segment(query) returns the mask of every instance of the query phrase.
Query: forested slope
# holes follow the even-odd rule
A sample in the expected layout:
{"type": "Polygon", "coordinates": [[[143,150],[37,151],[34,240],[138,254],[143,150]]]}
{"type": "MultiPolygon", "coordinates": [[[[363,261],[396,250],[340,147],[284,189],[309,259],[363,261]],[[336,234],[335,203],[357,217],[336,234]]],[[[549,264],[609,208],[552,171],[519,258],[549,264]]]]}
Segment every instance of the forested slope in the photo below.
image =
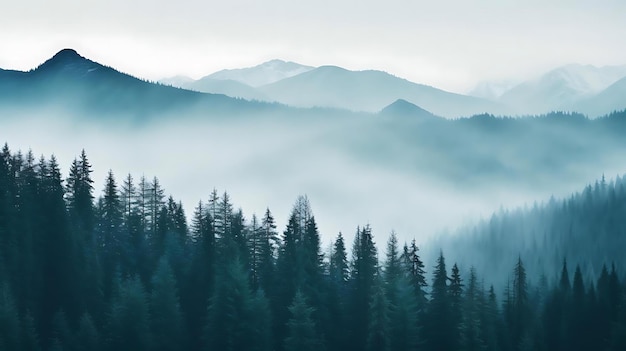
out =
{"type": "Polygon", "coordinates": [[[507,267],[515,262],[518,256],[524,257],[535,284],[543,274],[548,279],[557,279],[560,273],[559,264],[564,260],[579,263],[585,278],[598,279],[603,265],[614,264],[618,267],[625,267],[626,261],[626,181],[618,176],[614,180],[608,181],[603,177],[592,185],[588,185],[582,191],[562,200],[551,198],[548,202],[511,210],[502,210],[472,228],[464,228],[452,237],[447,237],[437,241],[434,247],[443,247],[445,251],[465,264],[475,265],[478,270],[494,277],[500,283],[506,282],[508,272],[507,267]]]}
{"type": "MultiPolygon", "coordinates": [[[[71,165],[68,179],[63,179],[55,157],[35,159],[32,153],[11,152],[7,145],[0,151],[0,350],[289,350],[625,350],[626,316],[623,281],[618,277],[624,263],[600,271],[598,280],[589,280],[578,267],[570,280],[567,266],[563,266],[559,284],[528,285],[533,276],[525,270],[525,250],[512,265],[505,265],[488,251],[482,255],[512,272],[510,284],[502,294],[484,284],[494,278],[469,266],[447,265],[443,253],[435,262],[423,263],[416,243],[399,244],[392,233],[383,252],[378,251],[370,225],[357,228],[350,256],[342,235],[338,235],[328,256],[322,253],[317,223],[306,197],[298,197],[285,228],[279,231],[269,209],[261,216],[244,217],[242,210],[235,208],[227,193],[198,189],[199,197],[208,196],[208,201],[200,202],[188,221],[181,204],[165,194],[157,178],[134,181],[130,175],[118,183],[110,171],[102,192],[95,192],[90,163],[84,151],[71,165]]],[[[570,201],[591,207],[564,206],[563,212],[593,217],[601,204],[616,206],[624,190],[601,183],[570,201]]],[[[607,223],[604,240],[622,226],[607,223]]],[[[584,257],[572,257],[569,262],[586,261],[584,257]]],[[[562,227],[553,228],[558,239],[562,227]]],[[[557,213],[560,206],[548,204],[557,213]]]]}

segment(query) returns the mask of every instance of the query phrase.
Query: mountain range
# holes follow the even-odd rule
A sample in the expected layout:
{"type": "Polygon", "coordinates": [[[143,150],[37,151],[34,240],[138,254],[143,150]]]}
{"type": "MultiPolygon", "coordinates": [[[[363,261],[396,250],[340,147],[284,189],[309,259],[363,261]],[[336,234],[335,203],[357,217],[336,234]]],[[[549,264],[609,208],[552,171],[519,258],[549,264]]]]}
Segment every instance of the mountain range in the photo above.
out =
{"type": "MultiPolygon", "coordinates": [[[[592,120],[576,113],[554,113],[528,118],[500,118],[480,112],[469,118],[441,119],[444,109],[465,116],[475,113],[460,110],[488,106],[501,107],[497,102],[455,94],[411,82],[377,71],[356,72],[326,65],[259,87],[249,87],[264,94],[280,91],[294,99],[298,97],[292,90],[304,95],[314,92],[316,84],[323,86],[324,80],[333,79],[333,92],[322,96],[331,99],[335,93],[355,105],[364,94],[379,94],[389,100],[375,96],[382,106],[378,112],[352,112],[335,108],[306,108],[234,98],[225,95],[197,92],[138,79],[84,57],[72,50],[63,50],[38,67],[28,72],[0,70],[0,135],[10,142],[28,147],[36,143],[81,144],[73,147],[107,151],[101,157],[116,155],[120,163],[115,169],[132,170],[144,158],[155,159],[154,167],[172,169],[164,183],[184,185],[209,179],[224,189],[238,181],[246,182],[251,190],[261,183],[268,192],[264,195],[306,193],[316,197],[323,207],[341,213],[358,203],[365,203],[374,189],[388,189],[384,203],[396,203],[389,212],[390,218],[410,207],[430,220],[415,224],[409,219],[394,227],[401,232],[430,232],[450,223],[446,216],[453,207],[458,220],[468,207],[480,211],[519,201],[545,197],[552,193],[562,194],[602,173],[624,172],[619,161],[626,150],[623,134],[626,130],[626,112],[592,120]],[[173,165],[197,159],[198,169],[183,176],[173,165]],[[394,90],[381,83],[376,90],[370,86],[382,81],[415,93],[405,98],[396,98],[394,90]],[[141,121],[141,127],[126,129],[121,121],[141,121]],[[87,131],[81,132],[78,119],[87,131]]],[[[610,100],[624,85],[617,81],[596,95],[610,100]]],[[[199,194],[185,193],[183,202],[192,207],[199,194]]],[[[326,227],[328,234],[342,228],[326,227]]]]}
{"type": "Polygon", "coordinates": [[[497,100],[512,108],[518,114],[535,114],[555,110],[575,110],[593,115],[603,114],[626,107],[623,103],[617,101],[607,104],[611,99],[602,98],[603,94],[613,96],[621,93],[622,97],[626,96],[626,90],[619,90],[610,89],[613,84],[626,77],[626,66],[615,66],[597,67],[589,65],[568,65],[551,71],[536,79],[530,80],[513,87],[501,95],[497,100]]]}
{"type": "Polygon", "coordinates": [[[253,67],[219,71],[197,80],[182,76],[162,80],[156,84],[121,73],[111,68],[83,57],[74,50],[64,49],[36,68],[27,72],[0,69],[0,103],[5,106],[26,104],[30,106],[45,104],[56,106],[68,106],[93,109],[97,107],[101,112],[124,113],[140,116],[169,111],[178,113],[182,109],[195,109],[219,113],[226,108],[239,111],[263,110],[272,111],[290,106],[297,108],[326,108],[374,113],[381,111],[398,100],[413,104],[434,115],[449,118],[467,117],[485,113],[496,115],[531,115],[557,111],[578,111],[593,118],[626,108],[626,66],[612,66],[602,67],[570,65],[555,69],[539,77],[515,85],[510,82],[483,82],[468,95],[457,94],[403,79],[384,72],[375,70],[353,71],[335,66],[312,67],[275,59],[253,67]]]}
{"type": "Polygon", "coordinates": [[[36,68],[27,72],[6,70],[0,70],[0,107],[5,109],[18,108],[54,108],[121,116],[143,117],[167,113],[177,113],[188,110],[210,111],[241,110],[263,109],[264,104],[237,99],[218,94],[207,94],[144,81],[83,57],[72,49],[64,49],[36,68]]]}
{"type": "Polygon", "coordinates": [[[223,70],[197,80],[186,77],[177,77],[161,80],[162,83],[202,92],[215,93],[252,100],[275,102],[298,107],[328,107],[369,112],[378,112],[399,98],[417,105],[439,116],[453,118],[483,113],[502,115],[525,115],[542,114],[554,111],[576,111],[595,117],[626,108],[626,103],[623,98],[626,94],[626,65],[598,67],[587,65],[572,64],[557,68],[538,77],[521,82],[506,80],[480,83],[466,95],[452,93],[437,88],[411,82],[384,72],[375,70],[353,71],[334,66],[311,67],[278,60],[272,60],[257,66],[234,70],[223,70]]]}

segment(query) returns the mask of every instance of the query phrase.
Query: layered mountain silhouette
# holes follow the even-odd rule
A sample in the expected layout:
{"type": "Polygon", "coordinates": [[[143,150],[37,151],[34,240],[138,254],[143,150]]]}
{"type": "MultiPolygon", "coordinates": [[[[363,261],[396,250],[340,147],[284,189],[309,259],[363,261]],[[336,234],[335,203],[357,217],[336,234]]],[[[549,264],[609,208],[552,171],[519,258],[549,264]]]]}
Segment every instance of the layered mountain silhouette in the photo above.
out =
{"type": "Polygon", "coordinates": [[[447,117],[467,116],[488,111],[495,113],[503,113],[504,109],[496,103],[477,98],[451,93],[428,86],[414,83],[381,71],[370,70],[366,71],[352,71],[334,66],[323,66],[310,71],[260,88],[266,95],[281,103],[301,107],[324,106],[358,111],[375,112],[399,99],[403,99],[419,106],[437,115],[447,117]]]}
{"type": "Polygon", "coordinates": [[[298,108],[326,108],[373,113],[394,111],[407,110],[407,114],[416,114],[405,107],[399,108],[400,101],[415,105],[433,115],[450,118],[468,117],[476,114],[509,115],[543,114],[552,111],[578,111],[593,118],[626,108],[626,66],[596,67],[592,66],[570,65],[553,70],[538,78],[521,83],[509,89],[510,81],[500,84],[484,82],[470,93],[481,97],[457,94],[409,81],[384,72],[375,70],[353,71],[334,66],[311,67],[292,62],[274,60],[252,67],[219,71],[198,80],[180,76],[162,80],[157,84],[139,79],[83,57],[71,49],[64,49],[38,67],[27,72],[0,69],[0,103],[4,106],[54,106],[64,108],[76,108],[104,113],[140,116],[194,109],[206,113],[223,114],[226,110],[235,113],[284,110],[286,105],[298,108]]]}
{"type": "Polygon", "coordinates": [[[597,94],[577,102],[573,108],[589,115],[594,116],[605,114],[608,112],[618,111],[626,107],[626,76],[611,85],[604,90],[597,94]]]}
{"type": "Polygon", "coordinates": [[[509,80],[481,82],[466,95],[452,93],[432,87],[411,82],[384,72],[371,70],[353,71],[334,66],[311,67],[277,60],[273,60],[257,66],[235,70],[223,70],[196,81],[187,77],[175,77],[160,81],[166,84],[202,92],[223,94],[243,99],[276,102],[297,107],[326,107],[368,112],[376,112],[399,99],[415,104],[437,115],[454,118],[486,113],[498,115],[523,115],[544,114],[553,111],[578,111],[595,118],[626,107],[622,97],[626,96],[619,87],[618,81],[626,76],[626,66],[611,66],[601,67],[574,64],[556,68],[537,78],[519,83],[509,80]]]}
{"type": "Polygon", "coordinates": [[[292,77],[311,70],[315,68],[313,67],[292,62],[275,59],[256,66],[247,68],[221,70],[203,78],[207,78],[217,80],[233,80],[247,85],[253,87],[258,87],[276,82],[283,79],[292,77]]]}
{"type": "Polygon", "coordinates": [[[248,100],[269,101],[275,101],[261,92],[256,87],[268,84],[306,72],[315,68],[296,63],[275,59],[256,66],[247,68],[222,70],[196,80],[185,76],[177,76],[163,79],[158,82],[168,85],[185,89],[201,92],[227,95],[232,97],[241,98],[248,100]]]}
{"type": "Polygon", "coordinates": [[[185,89],[201,92],[215,94],[223,94],[231,97],[240,98],[248,100],[267,101],[273,101],[257,89],[239,81],[230,79],[216,79],[205,77],[198,80],[193,80],[185,81],[181,79],[177,79],[161,80],[162,83],[185,89]]]}
{"type": "Polygon", "coordinates": [[[379,114],[384,117],[405,117],[410,118],[411,121],[431,121],[436,120],[441,118],[434,115],[430,112],[418,106],[407,101],[402,99],[399,99],[382,109],[379,114]]]}
{"type": "Polygon", "coordinates": [[[503,88],[496,83],[484,82],[478,85],[470,94],[477,96],[489,97],[510,108],[511,114],[539,114],[554,111],[575,111],[582,112],[595,117],[626,108],[626,104],[624,91],[612,86],[626,76],[626,66],[615,66],[597,67],[590,65],[573,64],[554,69],[535,79],[528,80],[503,91],[498,89],[503,88]]]}
{"type": "Polygon", "coordinates": [[[223,95],[207,94],[156,84],[141,80],[80,56],[77,52],[71,49],[64,49],[33,70],[27,72],[13,71],[0,71],[0,103],[6,107],[53,107],[107,114],[118,114],[138,117],[185,110],[196,110],[216,112],[226,110],[246,110],[263,108],[264,105],[236,99],[223,95]]]}

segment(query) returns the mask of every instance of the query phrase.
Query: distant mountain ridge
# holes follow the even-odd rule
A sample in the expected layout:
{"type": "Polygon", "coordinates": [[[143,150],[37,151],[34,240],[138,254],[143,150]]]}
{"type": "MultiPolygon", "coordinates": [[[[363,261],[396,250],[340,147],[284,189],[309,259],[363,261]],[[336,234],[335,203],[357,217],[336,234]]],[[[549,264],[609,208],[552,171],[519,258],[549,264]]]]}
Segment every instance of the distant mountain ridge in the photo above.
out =
{"type": "Polygon", "coordinates": [[[201,93],[148,82],[131,76],[83,57],[73,49],[63,49],[33,70],[27,72],[15,71],[0,71],[0,104],[6,107],[19,106],[31,108],[48,106],[82,110],[107,114],[143,116],[194,109],[201,109],[207,111],[215,111],[223,109],[243,110],[264,107],[243,100],[239,100],[223,95],[201,93]]]}
{"type": "Polygon", "coordinates": [[[522,82],[507,80],[480,83],[466,95],[452,93],[397,77],[385,72],[372,70],[354,71],[335,66],[313,67],[273,60],[257,66],[233,70],[223,70],[196,81],[182,82],[170,79],[162,81],[182,88],[211,93],[221,93],[229,96],[247,99],[281,103],[298,107],[327,107],[369,112],[376,112],[399,99],[408,101],[444,117],[453,118],[485,113],[500,115],[523,115],[542,114],[554,111],[579,111],[595,117],[626,108],[625,93],[615,88],[610,92],[603,92],[626,75],[626,65],[599,67],[588,65],[571,64],[554,69],[537,78],[522,82]],[[278,66],[283,64],[293,64],[296,69],[280,77],[270,75],[262,78],[267,67],[278,66]],[[249,79],[251,74],[256,76],[254,83],[249,79]],[[234,80],[243,85],[233,85],[234,80]]]}
{"type": "Polygon", "coordinates": [[[202,78],[206,78],[218,80],[234,80],[253,87],[257,87],[273,83],[283,79],[292,77],[311,70],[315,68],[288,61],[284,61],[279,59],[274,59],[253,67],[236,69],[227,69],[219,71],[202,78]]]}
{"type": "Polygon", "coordinates": [[[561,110],[582,112],[595,117],[626,108],[626,93],[615,92],[604,94],[604,91],[626,76],[626,65],[597,67],[590,65],[570,64],[552,70],[535,79],[531,79],[508,88],[499,93],[492,91],[502,87],[496,82],[483,82],[471,91],[469,95],[488,97],[491,93],[491,98],[509,107],[514,114],[535,114],[561,110]],[[603,95],[614,95],[619,94],[614,98],[602,98],[603,95]]]}
{"type": "Polygon", "coordinates": [[[308,72],[267,85],[260,88],[262,92],[279,102],[289,105],[302,107],[325,106],[356,111],[377,112],[398,99],[402,99],[415,104],[439,116],[450,117],[466,116],[491,110],[495,113],[505,113],[503,109],[495,103],[481,99],[447,92],[427,85],[417,84],[381,71],[372,70],[360,71],[351,71],[337,66],[322,66],[308,72]]]}
{"type": "Polygon", "coordinates": [[[262,103],[278,103],[298,108],[316,107],[376,113],[401,99],[438,116],[449,118],[467,117],[479,114],[504,115],[534,115],[557,111],[579,111],[593,118],[626,109],[626,66],[595,67],[588,65],[568,65],[553,70],[536,79],[520,83],[509,89],[510,82],[483,83],[470,93],[481,97],[452,93],[430,86],[416,83],[376,70],[353,71],[335,66],[313,67],[280,60],[272,60],[253,67],[219,71],[198,80],[180,76],[162,80],[160,84],[152,84],[85,58],[72,49],[64,49],[36,68],[27,72],[0,69],[0,100],[4,105],[20,103],[36,100],[38,104],[59,100],[62,104],[75,105],[80,104],[112,111],[116,110],[144,114],[201,106],[214,110],[217,104],[228,105],[232,108],[252,109],[262,103]]]}

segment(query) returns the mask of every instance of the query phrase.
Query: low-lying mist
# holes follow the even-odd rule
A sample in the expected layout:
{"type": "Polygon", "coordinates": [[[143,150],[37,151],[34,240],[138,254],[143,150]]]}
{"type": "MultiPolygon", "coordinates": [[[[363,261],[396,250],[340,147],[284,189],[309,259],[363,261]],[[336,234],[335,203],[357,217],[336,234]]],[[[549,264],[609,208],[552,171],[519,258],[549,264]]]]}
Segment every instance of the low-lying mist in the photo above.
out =
{"type": "Polygon", "coordinates": [[[106,174],[111,168],[119,184],[129,172],[138,183],[140,177],[158,177],[167,194],[182,202],[188,217],[200,200],[206,201],[212,190],[227,191],[236,207],[241,207],[249,220],[254,212],[260,216],[268,206],[276,217],[279,230],[284,230],[287,217],[298,195],[305,194],[309,197],[325,245],[341,231],[350,243],[358,225],[371,224],[379,247],[386,241],[390,231],[395,230],[401,243],[416,238],[418,243],[426,243],[431,236],[486,217],[501,207],[513,207],[547,199],[551,196],[566,196],[605,173],[613,175],[626,170],[619,163],[619,148],[614,148],[614,142],[596,138],[599,134],[585,135],[585,129],[563,129],[563,141],[555,128],[539,133],[531,129],[491,130],[469,120],[436,122],[431,124],[404,119],[396,121],[384,119],[380,115],[313,112],[303,110],[302,114],[275,116],[256,114],[234,118],[229,116],[177,115],[162,116],[149,123],[135,124],[72,113],[12,113],[3,117],[0,140],[7,142],[12,151],[32,149],[35,155],[55,153],[65,176],[72,161],[84,148],[93,166],[96,196],[101,195],[106,174]],[[554,140],[533,140],[538,135],[554,140]]]}

